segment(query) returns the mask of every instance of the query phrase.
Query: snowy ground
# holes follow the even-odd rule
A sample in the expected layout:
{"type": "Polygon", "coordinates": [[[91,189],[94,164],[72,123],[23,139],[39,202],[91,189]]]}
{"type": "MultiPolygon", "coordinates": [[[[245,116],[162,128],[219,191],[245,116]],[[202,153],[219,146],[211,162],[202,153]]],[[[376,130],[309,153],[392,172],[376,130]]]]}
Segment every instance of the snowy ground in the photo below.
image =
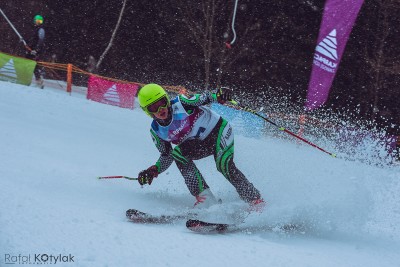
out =
{"type": "MultiPolygon", "coordinates": [[[[400,167],[379,167],[333,158],[309,146],[299,146],[269,137],[254,139],[236,135],[235,157],[237,165],[260,190],[269,205],[262,215],[252,214],[237,232],[212,235],[195,234],[186,229],[182,220],[170,225],[145,225],[128,222],[125,218],[125,209],[134,208],[155,213],[180,211],[192,206],[194,201],[175,165],[155,180],[152,185],[141,188],[136,181],[120,180],[97,180],[96,176],[115,175],[136,176],[139,171],[154,163],[158,156],[149,134],[150,119],[140,109],[128,110],[89,101],[81,94],[68,94],[58,89],[26,87],[0,81],[0,266],[15,262],[14,266],[29,266],[22,261],[35,263],[35,257],[58,256],[73,256],[73,262],[57,262],[57,266],[271,266],[333,266],[400,266],[400,167]],[[305,229],[301,232],[285,233],[275,230],[274,226],[291,222],[303,225],[305,229]]],[[[233,187],[216,170],[211,157],[197,162],[213,191],[227,206],[241,203],[233,187]]]]}

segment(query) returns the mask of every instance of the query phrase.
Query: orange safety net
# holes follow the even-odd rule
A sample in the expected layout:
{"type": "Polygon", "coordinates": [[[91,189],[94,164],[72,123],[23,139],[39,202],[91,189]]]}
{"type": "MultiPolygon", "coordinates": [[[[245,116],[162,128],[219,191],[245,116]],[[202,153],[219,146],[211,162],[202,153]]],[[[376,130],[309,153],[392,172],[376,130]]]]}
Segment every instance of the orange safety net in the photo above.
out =
{"type": "MultiPolygon", "coordinates": [[[[91,73],[87,71],[81,69],[73,65],[72,66],[72,70],[70,70],[74,73],[91,76],[99,77],[103,79],[112,81],[120,83],[137,84],[141,86],[142,86],[146,84],[138,82],[133,82],[107,77],[96,74],[91,73]]],[[[45,68],[51,70],[55,70],[64,71],[68,73],[68,64],[55,63],[39,61],[37,65],[45,68]]],[[[162,85],[160,85],[164,88],[169,91],[177,93],[182,94],[192,93],[182,86],[162,85]]]]}

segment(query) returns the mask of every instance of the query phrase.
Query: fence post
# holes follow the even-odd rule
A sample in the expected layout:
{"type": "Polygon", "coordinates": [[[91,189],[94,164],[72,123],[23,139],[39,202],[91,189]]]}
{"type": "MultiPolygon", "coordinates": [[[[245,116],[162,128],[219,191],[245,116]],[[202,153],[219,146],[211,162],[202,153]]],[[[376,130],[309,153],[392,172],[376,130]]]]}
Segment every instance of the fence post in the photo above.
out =
{"type": "Polygon", "coordinates": [[[72,86],[72,64],[68,64],[67,67],[67,91],[71,96],[72,86]]]}

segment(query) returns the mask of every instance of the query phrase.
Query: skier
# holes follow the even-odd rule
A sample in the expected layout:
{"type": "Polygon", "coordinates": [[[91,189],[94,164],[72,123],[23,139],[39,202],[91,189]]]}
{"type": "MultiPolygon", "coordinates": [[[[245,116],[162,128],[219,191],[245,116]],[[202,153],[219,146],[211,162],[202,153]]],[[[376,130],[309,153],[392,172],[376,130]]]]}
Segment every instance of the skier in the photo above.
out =
{"type": "MultiPolygon", "coordinates": [[[[31,50],[26,52],[26,58],[31,59],[37,61],[39,60],[41,54],[43,53],[45,36],[45,31],[43,25],[44,20],[42,16],[40,15],[35,15],[34,18],[34,25],[35,29],[34,34],[28,42],[29,47],[33,50],[31,50]]],[[[41,88],[42,89],[44,88],[43,83],[43,77],[42,70],[38,67],[36,66],[34,73],[36,81],[37,86],[41,88]]]]}
{"type": "Polygon", "coordinates": [[[180,171],[191,194],[196,197],[195,208],[208,208],[218,202],[198,169],[193,161],[213,155],[217,169],[236,189],[241,199],[250,204],[250,210],[262,211],[265,203],[259,192],[236,166],[233,160],[234,152],[234,137],[231,125],[222,117],[204,105],[217,102],[223,104],[227,101],[231,100],[232,92],[228,89],[214,93],[195,94],[189,98],[183,95],[179,95],[171,100],[163,88],[156,84],[147,84],[139,90],[138,97],[140,105],[146,114],[153,118],[150,131],[153,141],[160,152],[160,156],[156,163],[145,170],[141,171],[138,175],[140,185],[151,184],[153,179],[170,167],[174,160],[180,171]]]}

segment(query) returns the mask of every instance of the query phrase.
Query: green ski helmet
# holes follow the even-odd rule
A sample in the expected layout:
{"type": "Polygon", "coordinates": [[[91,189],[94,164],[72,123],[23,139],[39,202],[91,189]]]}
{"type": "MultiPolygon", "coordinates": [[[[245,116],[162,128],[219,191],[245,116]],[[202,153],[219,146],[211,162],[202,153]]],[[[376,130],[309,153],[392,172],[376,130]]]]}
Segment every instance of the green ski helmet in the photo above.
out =
{"type": "Polygon", "coordinates": [[[35,15],[34,18],[34,23],[35,25],[39,25],[43,24],[44,20],[42,16],[40,15],[35,15]]]}
{"type": "Polygon", "coordinates": [[[160,85],[156,84],[148,84],[144,86],[139,90],[138,95],[139,104],[146,114],[152,117],[152,113],[148,111],[147,107],[152,104],[156,102],[160,99],[164,97],[166,97],[168,102],[168,106],[170,106],[170,100],[168,95],[165,91],[160,85]]]}

